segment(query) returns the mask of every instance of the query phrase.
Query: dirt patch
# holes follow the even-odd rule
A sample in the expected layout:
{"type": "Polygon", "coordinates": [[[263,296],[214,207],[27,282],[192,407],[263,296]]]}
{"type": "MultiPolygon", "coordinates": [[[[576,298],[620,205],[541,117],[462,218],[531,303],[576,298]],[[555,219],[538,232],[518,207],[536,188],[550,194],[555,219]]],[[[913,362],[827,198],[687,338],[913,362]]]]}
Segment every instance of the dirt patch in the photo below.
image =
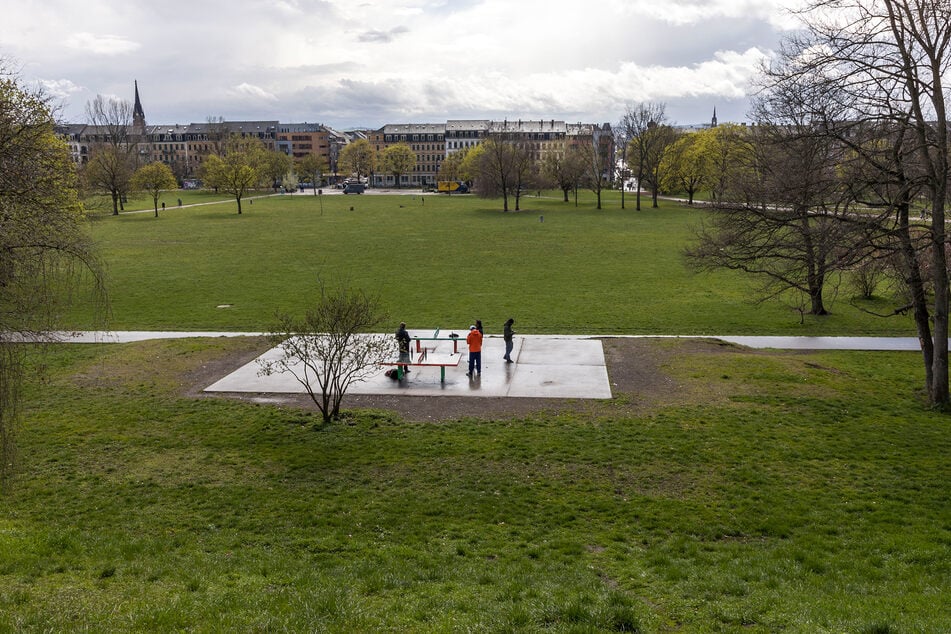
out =
{"type": "MultiPolygon", "coordinates": [[[[345,395],[343,409],[374,409],[391,411],[410,421],[438,421],[471,418],[491,420],[519,418],[537,414],[583,413],[598,415],[610,412],[617,414],[641,414],[655,407],[689,401],[690,396],[676,380],[665,373],[665,367],[676,358],[691,354],[711,354],[736,351],[736,346],[708,340],[681,340],[638,338],[603,338],[602,342],[613,398],[608,400],[530,398],[500,397],[496,398],[396,395],[345,395]]],[[[209,385],[255,358],[271,346],[264,338],[248,338],[233,344],[213,358],[207,359],[187,377],[188,396],[210,398],[228,398],[317,410],[308,396],[301,394],[258,394],[236,393],[212,394],[201,392],[209,385]]]]}

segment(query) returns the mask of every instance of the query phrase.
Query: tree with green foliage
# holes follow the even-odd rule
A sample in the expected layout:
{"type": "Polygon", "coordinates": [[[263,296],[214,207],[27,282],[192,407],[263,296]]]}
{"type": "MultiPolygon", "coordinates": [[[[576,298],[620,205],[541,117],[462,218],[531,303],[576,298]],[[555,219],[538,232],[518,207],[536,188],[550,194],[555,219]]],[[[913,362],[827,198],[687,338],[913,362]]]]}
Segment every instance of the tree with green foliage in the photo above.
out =
{"type": "Polygon", "coordinates": [[[464,181],[468,179],[464,172],[463,167],[468,149],[462,149],[449,154],[440,164],[437,178],[441,181],[464,181]]]}
{"type": "Polygon", "coordinates": [[[18,78],[0,69],[0,483],[8,481],[14,466],[14,434],[24,372],[23,360],[26,348],[18,339],[32,340],[54,330],[65,303],[72,296],[69,291],[84,281],[84,272],[90,273],[95,287],[101,288],[100,269],[84,225],[85,219],[76,188],[76,177],[67,146],[56,137],[49,99],[40,92],[22,87],[18,78]]]}
{"type": "Polygon", "coordinates": [[[313,308],[307,310],[302,318],[280,313],[277,327],[270,337],[282,352],[279,358],[260,362],[260,374],[289,373],[301,384],[322,414],[325,425],[339,418],[342,399],[352,384],[380,371],[380,363],[395,357],[395,341],[389,336],[366,334],[378,329],[386,319],[380,299],[340,282],[331,286],[321,281],[318,298],[313,308]]]}
{"type": "Polygon", "coordinates": [[[376,153],[372,146],[367,139],[360,139],[347,145],[342,149],[338,158],[338,166],[348,175],[354,176],[360,179],[371,174],[376,168],[377,158],[376,153]]]}
{"type": "Polygon", "coordinates": [[[711,133],[708,129],[696,132],[682,135],[677,141],[673,143],[665,154],[662,167],[663,179],[660,185],[667,191],[687,193],[688,199],[688,205],[693,205],[695,196],[705,184],[708,173],[707,166],[707,157],[703,150],[703,139],[711,133]]]}
{"type": "Polygon", "coordinates": [[[130,186],[132,190],[146,192],[152,197],[155,217],[158,217],[158,202],[162,191],[177,189],[178,183],[171,169],[167,164],[160,162],[153,162],[138,169],[132,176],[130,186]]]}
{"type": "Polygon", "coordinates": [[[754,149],[751,143],[752,136],[748,128],[734,124],[722,124],[702,134],[698,139],[698,153],[702,155],[706,172],[703,178],[713,200],[721,202],[730,202],[727,189],[730,183],[737,183],[755,177],[749,171],[755,163],[752,159],[754,149]]]}
{"type": "Polygon", "coordinates": [[[415,168],[417,160],[416,154],[407,143],[399,143],[388,146],[381,152],[380,169],[394,177],[397,188],[401,188],[401,176],[410,172],[415,168]]]}
{"type": "Polygon", "coordinates": [[[242,214],[242,199],[248,191],[262,184],[264,177],[262,166],[265,150],[263,143],[258,139],[233,135],[225,145],[225,153],[223,157],[209,155],[202,165],[202,177],[206,184],[234,196],[237,204],[237,214],[242,214]]]}
{"type": "Polygon", "coordinates": [[[273,150],[264,152],[261,156],[260,172],[263,180],[275,190],[279,188],[293,168],[293,161],[290,156],[281,151],[273,150]]]}
{"type": "Polygon", "coordinates": [[[315,154],[308,154],[295,162],[295,169],[299,177],[305,177],[313,186],[313,192],[315,197],[323,175],[329,167],[326,158],[315,154]]]}

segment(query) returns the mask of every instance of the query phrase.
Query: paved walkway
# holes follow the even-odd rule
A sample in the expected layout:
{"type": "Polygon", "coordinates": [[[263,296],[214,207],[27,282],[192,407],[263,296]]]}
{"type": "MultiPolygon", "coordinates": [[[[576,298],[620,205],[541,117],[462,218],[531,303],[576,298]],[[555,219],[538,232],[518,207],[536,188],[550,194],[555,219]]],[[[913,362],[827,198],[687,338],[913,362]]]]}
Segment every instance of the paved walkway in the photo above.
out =
{"type": "MultiPolygon", "coordinates": [[[[513,364],[503,362],[504,341],[498,335],[485,337],[483,353],[483,372],[474,378],[466,377],[467,353],[463,352],[460,365],[446,369],[444,382],[437,367],[414,367],[404,380],[397,381],[385,376],[383,367],[371,377],[350,387],[351,394],[368,394],[427,396],[445,395],[475,397],[521,397],[595,399],[611,398],[612,394],[601,342],[602,336],[525,335],[516,337],[513,364]]],[[[638,335],[637,338],[692,338],[717,339],[753,348],[896,351],[918,351],[918,339],[911,337],[814,337],[726,336],[713,337],[638,335]]],[[[205,392],[276,393],[305,393],[304,389],[291,374],[259,376],[260,361],[277,358],[281,352],[275,347],[206,388],[205,392]]],[[[118,343],[170,338],[260,336],[260,332],[202,332],[112,331],[96,332],[57,333],[58,340],[79,343],[118,343]]],[[[428,337],[432,331],[409,331],[412,336],[428,337]]],[[[451,346],[450,342],[438,342],[442,346],[451,346]]]]}
{"type": "MultiPolygon", "coordinates": [[[[575,339],[595,339],[617,337],[652,338],[688,338],[717,339],[753,348],[763,348],[811,350],[920,351],[918,339],[914,337],[852,337],[838,336],[816,337],[790,336],[727,336],[665,335],[602,335],[582,336],[560,335],[532,335],[539,338],[548,339],[570,338],[575,339]]],[[[87,331],[83,332],[56,333],[57,340],[75,343],[122,343],[156,339],[208,337],[262,336],[267,333],[255,332],[194,331],[87,331]]]]}

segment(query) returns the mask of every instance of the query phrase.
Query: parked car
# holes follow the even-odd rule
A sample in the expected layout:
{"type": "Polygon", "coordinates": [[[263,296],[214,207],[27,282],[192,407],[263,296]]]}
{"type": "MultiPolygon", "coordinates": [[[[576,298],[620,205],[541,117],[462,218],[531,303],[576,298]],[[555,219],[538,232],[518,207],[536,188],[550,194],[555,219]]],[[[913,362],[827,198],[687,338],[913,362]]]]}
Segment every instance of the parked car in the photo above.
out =
{"type": "Polygon", "coordinates": [[[343,191],[344,194],[360,194],[364,193],[365,189],[365,184],[352,182],[347,184],[344,188],[343,191]]]}

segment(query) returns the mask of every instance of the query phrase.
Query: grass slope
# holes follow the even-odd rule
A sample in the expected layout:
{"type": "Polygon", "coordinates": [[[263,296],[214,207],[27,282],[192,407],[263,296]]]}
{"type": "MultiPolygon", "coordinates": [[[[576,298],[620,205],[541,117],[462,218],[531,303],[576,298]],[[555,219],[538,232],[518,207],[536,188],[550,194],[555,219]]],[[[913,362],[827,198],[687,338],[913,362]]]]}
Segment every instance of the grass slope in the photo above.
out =
{"type": "MultiPolygon", "coordinates": [[[[915,334],[909,317],[875,318],[849,305],[843,290],[829,317],[809,318],[801,326],[798,312],[780,302],[753,304],[754,284],[748,277],[730,272],[696,274],[687,269],[681,253],[705,213],[668,203],[658,210],[621,210],[616,191],[606,195],[605,210],[594,210],[590,195],[583,195],[580,207],[552,198],[523,198],[521,213],[501,213],[496,201],[432,195],[289,196],[258,199],[238,216],[232,203],[168,210],[157,219],[147,213],[100,217],[91,226],[106,265],[112,309],[111,329],[232,330],[264,331],[272,326],[277,309],[301,313],[314,296],[318,275],[348,279],[355,285],[380,295],[395,324],[404,319],[412,328],[460,328],[480,317],[492,332],[512,315],[523,333],[753,334],[915,334]]],[[[96,326],[87,313],[74,315],[73,325],[80,328],[96,326]]],[[[886,313],[891,305],[881,300],[865,306],[886,313]]]]}
{"type": "Polygon", "coordinates": [[[346,423],[318,429],[308,413],[266,405],[180,396],[194,372],[246,342],[184,340],[105,346],[60,346],[47,359],[46,381],[30,389],[21,442],[23,476],[0,506],[0,631],[214,631],[801,632],[940,632],[951,628],[951,447],[947,417],[922,410],[912,387],[921,383],[918,355],[906,353],[690,353],[676,341],[657,342],[671,355],[665,371],[680,391],[670,405],[629,413],[637,394],[621,394],[586,416],[558,412],[515,420],[409,423],[382,412],[355,412],[346,423]]]}

